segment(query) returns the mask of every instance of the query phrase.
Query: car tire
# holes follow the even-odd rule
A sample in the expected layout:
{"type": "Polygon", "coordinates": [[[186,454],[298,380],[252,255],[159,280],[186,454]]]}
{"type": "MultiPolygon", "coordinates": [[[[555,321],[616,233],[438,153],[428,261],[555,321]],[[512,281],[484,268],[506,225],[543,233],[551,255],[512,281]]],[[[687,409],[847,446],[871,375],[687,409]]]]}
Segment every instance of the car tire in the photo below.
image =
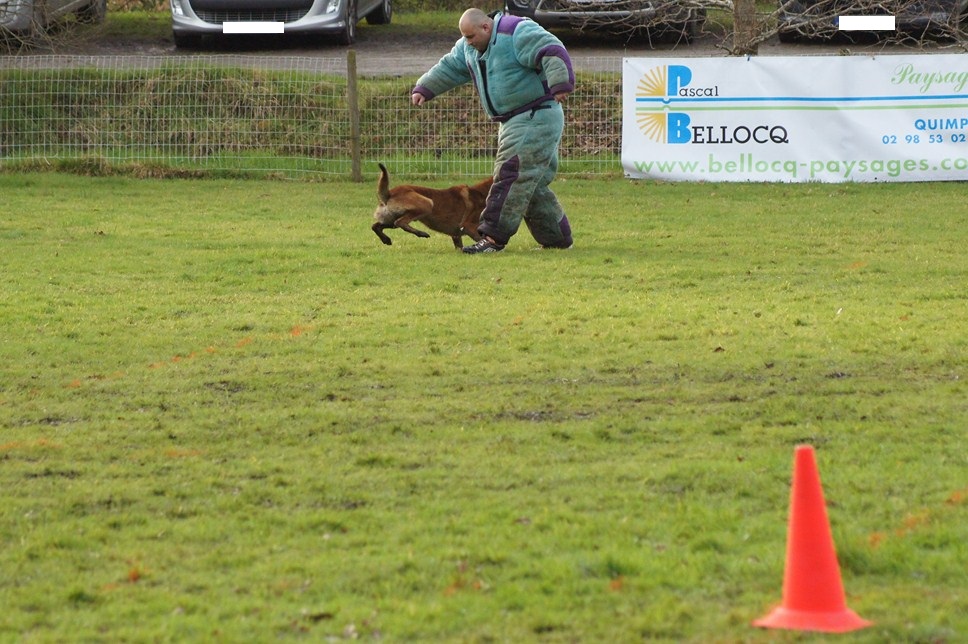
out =
{"type": "Polygon", "coordinates": [[[368,24],[377,25],[381,25],[390,24],[392,17],[392,0],[382,0],[381,4],[369,14],[365,17],[368,24]]]}
{"type": "Polygon", "coordinates": [[[348,46],[356,43],[356,36],[358,19],[357,12],[357,0],[345,0],[345,26],[343,30],[338,36],[338,42],[343,45],[348,46]]]}
{"type": "Polygon", "coordinates": [[[77,21],[88,24],[98,24],[103,23],[107,12],[107,0],[93,0],[86,6],[77,12],[77,21]]]}
{"type": "Polygon", "coordinates": [[[30,38],[36,37],[45,33],[49,26],[50,22],[44,3],[34,2],[31,23],[26,35],[30,38]]]}

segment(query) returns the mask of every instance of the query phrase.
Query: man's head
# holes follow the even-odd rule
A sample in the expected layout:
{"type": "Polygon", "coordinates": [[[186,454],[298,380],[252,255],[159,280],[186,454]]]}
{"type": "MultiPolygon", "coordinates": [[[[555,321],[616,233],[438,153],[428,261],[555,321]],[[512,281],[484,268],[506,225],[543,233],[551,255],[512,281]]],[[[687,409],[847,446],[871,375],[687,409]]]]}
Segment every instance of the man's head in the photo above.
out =
{"type": "Polygon", "coordinates": [[[466,42],[477,50],[482,53],[486,50],[489,44],[493,26],[493,19],[491,18],[481,10],[476,8],[471,8],[464,12],[461,17],[459,23],[459,30],[466,42]]]}

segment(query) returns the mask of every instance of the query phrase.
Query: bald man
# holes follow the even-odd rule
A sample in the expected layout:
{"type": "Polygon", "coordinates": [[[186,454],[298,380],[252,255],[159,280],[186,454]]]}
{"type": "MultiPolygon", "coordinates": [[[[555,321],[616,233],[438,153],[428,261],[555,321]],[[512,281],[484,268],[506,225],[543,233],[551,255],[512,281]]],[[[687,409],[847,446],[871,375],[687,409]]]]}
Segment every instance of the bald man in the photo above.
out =
{"type": "Polygon", "coordinates": [[[418,79],[411,96],[413,105],[420,106],[443,93],[466,83],[474,84],[486,114],[499,124],[497,154],[493,173],[494,183],[489,193],[478,231],[482,237],[476,244],[461,249],[468,254],[491,253],[503,250],[524,220],[534,239],[544,248],[570,248],[573,242],[570,224],[558,200],[549,187],[557,172],[559,147],[564,121],[561,103],[575,88],[575,79],[570,57],[560,40],[531,20],[497,12],[486,14],[478,9],[469,9],[462,14],[458,25],[462,37],[436,65],[418,79]]]}

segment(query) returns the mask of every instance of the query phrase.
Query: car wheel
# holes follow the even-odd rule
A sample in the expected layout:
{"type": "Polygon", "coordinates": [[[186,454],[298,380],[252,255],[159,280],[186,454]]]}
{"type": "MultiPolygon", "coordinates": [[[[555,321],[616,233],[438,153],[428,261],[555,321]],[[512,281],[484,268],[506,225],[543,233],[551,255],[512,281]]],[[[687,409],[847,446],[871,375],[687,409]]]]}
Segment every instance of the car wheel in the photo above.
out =
{"type": "Polygon", "coordinates": [[[340,44],[348,46],[354,44],[356,40],[356,32],[358,19],[357,12],[356,0],[345,0],[345,26],[343,30],[339,35],[338,39],[340,44]]]}
{"type": "Polygon", "coordinates": [[[99,24],[103,22],[105,18],[107,10],[107,0],[92,0],[92,2],[80,10],[77,15],[78,20],[83,23],[94,24],[99,24]]]}
{"type": "Polygon", "coordinates": [[[46,7],[44,3],[36,2],[33,5],[33,10],[31,22],[27,35],[31,37],[42,34],[48,29],[49,23],[49,19],[46,11],[46,7]]]}
{"type": "Polygon", "coordinates": [[[366,17],[367,24],[380,25],[390,24],[392,17],[392,4],[391,0],[382,0],[381,4],[369,14],[366,17]]]}

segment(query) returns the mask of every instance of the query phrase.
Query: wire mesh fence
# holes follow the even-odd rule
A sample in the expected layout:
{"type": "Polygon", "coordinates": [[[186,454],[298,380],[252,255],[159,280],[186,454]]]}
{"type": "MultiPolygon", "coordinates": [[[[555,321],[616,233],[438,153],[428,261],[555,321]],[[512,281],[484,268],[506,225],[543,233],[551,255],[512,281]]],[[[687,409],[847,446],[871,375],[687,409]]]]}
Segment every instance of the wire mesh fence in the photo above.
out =
{"type": "MultiPolygon", "coordinates": [[[[470,86],[457,89],[418,109],[410,105],[409,94],[417,77],[356,76],[351,58],[273,58],[234,56],[154,57],[142,56],[58,56],[0,57],[0,168],[88,165],[95,168],[165,173],[173,172],[273,176],[289,178],[357,178],[381,162],[392,164],[394,172],[417,176],[486,174],[491,171],[497,125],[487,121],[470,86]]],[[[621,100],[620,61],[613,61],[614,71],[577,72],[578,88],[566,103],[566,131],[561,146],[561,174],[620,174],[621,100]]],[[[601,61],[594,68],[605,69],[611,63],[601,61]]]]}

